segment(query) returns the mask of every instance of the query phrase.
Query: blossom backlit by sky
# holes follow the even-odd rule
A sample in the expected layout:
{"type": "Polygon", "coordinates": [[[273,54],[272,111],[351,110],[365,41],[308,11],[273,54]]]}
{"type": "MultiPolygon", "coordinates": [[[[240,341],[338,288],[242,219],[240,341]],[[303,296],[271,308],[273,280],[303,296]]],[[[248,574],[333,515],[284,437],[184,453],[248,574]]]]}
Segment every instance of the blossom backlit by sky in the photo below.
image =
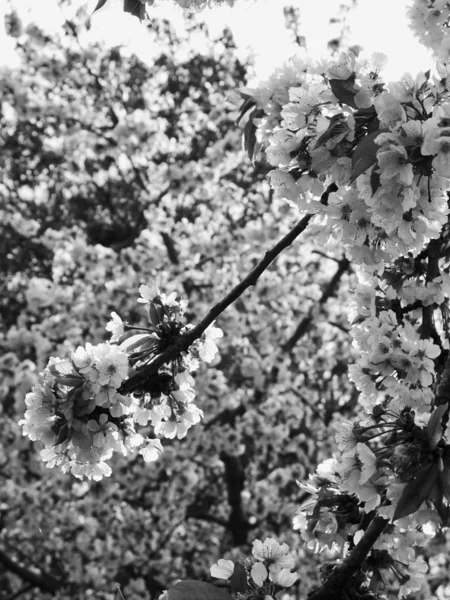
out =
{"type": "MultiPolygon", "coordinates": [[[[309,0],[238,0],[234,7],[216,7],[204,10],[200,16],[208,25],[213,34],[219,34],[224,25],[230,27],[235,37],[239,50],[244,55],[250,52],[254,57],[257,76],[264,79],[278,65],[294,53],[296,49],[284,24],[283,8],[288,5],[300,8],[302,21],[301,34],[305,36],[309,54],[317,58],[326,54],[327,42],[339,33],[340,25],[330,25],[330,18],[338,16],[340,5],[352,5],[352,0],[321,0],[316,2],[309,0]]],[[[406,0],[358,0],[356,8],[349,11],[347,18],[348,43],[361,45],[366,53],[383,52],[390,58],[385,74],[387,80],[398,78],[405,70],[413,73],[430,68],[431,60],[427,51],[418,44],[407,27],[405,16],[406,0]]],[[[93,15],[90,36],[103,39],[112,45],[123,43],[145,60],[151,60],[152,52],[145,29],[135,17],[122,13],[122,2],[118,0],[108,0],[107,5],[93,15]]],[[[12,4],[27,21],[33,21],[51,31],[59,30],[64,16],[70,16],[74,9],[66,6],[60,7],[57,0],[0,0],[3,16],[12,4]]],[[[151,16],[168,18],[177,29],[183,29],[183,11],[168,0],[160,0],[159,6],[148,9],[151,16]]],[[[0,31],[0,64],[14,64],[15,60],[11,42],[0,31]]],[[[82,0],[73,0],[73,7],[82,4],[82,0]]],[[[95,8],[96,0],[90,2],[95,8]]]]}

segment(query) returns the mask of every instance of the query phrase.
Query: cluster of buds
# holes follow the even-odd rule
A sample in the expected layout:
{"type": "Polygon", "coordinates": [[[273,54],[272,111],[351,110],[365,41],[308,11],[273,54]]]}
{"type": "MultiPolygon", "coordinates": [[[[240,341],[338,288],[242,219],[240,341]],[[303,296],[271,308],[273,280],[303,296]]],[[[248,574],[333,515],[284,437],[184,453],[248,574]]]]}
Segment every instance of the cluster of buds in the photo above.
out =
{"type": "Polygon", "coordinates": [[[190,373],[198,367],[199,361],[210,362],[217,352],[215,340],[223,334],[219,328],[210,327],[184,351],[177,351],[177,344],[192,328],[182,322],[187,302],[176,299],[176,293],[166,296],[154,285],[140,287],[141,298],[137,301],[146,305],[149,319],[148,327],[134,327],[125,322],[114,312],[107,326],[112,335],[110,342],[94,346],[88,342],[85,347],[78,347],[68,359],[51,358],[39,381],[26,397],[27,410],[21,423],[24,433],[32,440],[41,440],[46,447],[40,454],[48,467],[59,466],[62,470],[80,478],[84,476],[98,480],[112,472],[106,462],[115,451],[125,454],[138,451],[146,461],[155,461],[163,450],[160,438],[183,438],[190,427],[201,420],[203,413],[195,404],[194,381],[190,373]],[[164,354],[169,348],[173,350],[166,361],[164,354]],[[144,435],[136,431],[137,426],[142,426],[144,435]],[[155,366],[154,361],[159,359],[161,363],[155,366]]]}

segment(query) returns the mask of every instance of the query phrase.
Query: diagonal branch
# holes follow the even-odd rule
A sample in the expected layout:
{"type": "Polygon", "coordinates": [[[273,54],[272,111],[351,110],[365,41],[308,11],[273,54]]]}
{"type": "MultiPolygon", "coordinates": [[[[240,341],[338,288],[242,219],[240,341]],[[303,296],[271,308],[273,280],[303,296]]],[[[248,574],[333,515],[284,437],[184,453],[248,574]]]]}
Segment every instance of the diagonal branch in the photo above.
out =
{"type": "Polygon", "coordinates": [[[374,544],[383,532],[388,522],[386,519],[378,515],[373,518],[360,541],[358,543],[346,557],[341,564],[337,565],[333,570],[331,574],[321,586],[309,593],[308,600],[347,600],[348,596],[346,591],[351,585],[352,576],[360,570],[363,564],[374,544]]]}
{"type": "MultiPolygon", "coordinates": [[[[318,302],[319,306],[323,306],[330,297],[336,294],[338,285],[342,276],[350,268],[350,261],[345,257],[338,262],[338,268],[324,290],[321,297],[318,302]]],[[[308,330],[310,328],[312,321],[312,310],[311,312],[301,320],[296,329],[289,339],[285,343],[282,348],[286,352],[290,352],[308,330]]]]}
{"type": "Polygon", "coordinates": [[[162,353],[156,356],[153,360],[130,376],[121,389],[121,393],[127,393],[126,389],[133,389],[133,385],[153,374],[157,373],[160,367],[175,359],[192,345],[218,317],[222,313],[232,304],[250,287],[255,285],[262,274],[278,256],[283,250],[290,246],[301,233],[305,230],[313,215],[306,215],[271,249],[266,252],[264,256],[258,263],[222,300],[217,303],[199,323],[185,334],[181,336],[162,353]]]}
{"type": "Polygon", "coordinates": [[[64,584],[64,582],[43,571],[40,572],[32,571],[13,560],[5,551],[0,548],[0,562],[10,571],[14,573],[26,581],[30,583],[33,587],[37,587],[46,592],[54,592],[61,588],[64,584]]]}

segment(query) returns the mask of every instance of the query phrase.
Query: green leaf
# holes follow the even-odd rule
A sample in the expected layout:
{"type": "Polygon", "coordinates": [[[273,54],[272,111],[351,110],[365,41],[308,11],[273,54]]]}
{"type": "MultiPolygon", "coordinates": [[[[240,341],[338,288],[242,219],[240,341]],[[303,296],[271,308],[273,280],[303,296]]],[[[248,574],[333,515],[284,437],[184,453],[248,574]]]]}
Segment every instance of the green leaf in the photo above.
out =
{"type": "Polygon", "coordinates": [[[450,504],[450,470],[448,467],[444,467],[444,470],[441,472],[439,472],[439,480],[442,491],[443,496],[444,496],[449,504],[450,504]]]}
{"type": "Polygon", "coordinates": [[[236,120],[236,125],[239,125],[239,123],[248,110],[249,110],[255,106],[256,104],[255,100],[252,97],[245,94],[241,94],[245,99],[239,110],[239,114],[236,120]]]}
{"type": "Polygon", "coordinates": [[[352,74],[349,78],[345,80],[337,79],[330,79],[329,81],[332,91],[337,98],[340,103],[345,104],[351,107],[356,109],[358,108],[354,100],[354,98],[358,90],[355,87],[355,74],[352,74]]]}
{"type": "Polygon", "coordinates": [[[57,380],[58,384],[61,385],[73,387],[77,387],[82,385],[85,381],[83,377],[74,375],[63,375],[65,376],[58,377],[57,380]]]}
{"type": "Polygon", "coordinates": [[[439,471],[436,464],[432,464],[421,469],[413,480],[408,483],[404,489],[393,516],[393,521],[409,515],[417,511],[425,500],[428,500],[434,491],[438,478],[439,471]]]}
{"type": "Polygon", "coordinates": [[[357,177],[365,172],[378,161],[376,154],[380,146],[374,141],[380,134],[390,130],[385,129],[381,129],[371,133],[364,137],[355,149],[352,156],[352,171],[350,180],[351,184],[355,181],[357,177]]]}
{"type": "Polygon", "coordinates": [[[259,118],[265,113],[260,109],[254,109],[250,114],[243,133],[244,137],[244,141],[243,145],[246,152],[251,161],[253,162],[256,155],[260,148],[260,146],[257,141],[256,136],[257,127],[253,122],[253,118],[259,118]]]}
{"type": "Polygon", "coordinates": [[[123,11],[137,17],[142,21],[146,16],[146,9],[145,4],[140,2],[140,0],[124,0],[123,11]]]}
{"type": "Polygon", "coordinates": [[[331,118],[329,127],[318,139],[314,147],[316,149],[324,145],[329,149],[332,148],[340,142],[346,136],[350,129],[345,119],[340,115],[336,115],[331,118]]]}
{"type": "Polygon", "coordinates": [[[160,311],[154,303],[155,302],[150,302],[149,307],[149,315],[151,322],[154,326],[156,326],[160,324],[162,319],[160,319],[160,311]]]}
{"type": "Polygon", "coordinates": [[[372,191],[372,196],[374,195],[381,185],[380,174],[377,170],[373,170],[370,177],[370,183],[372,191]]]}
{"type": "Polygon", "coordinates": [[[435,450],[437,446],[443,435],[443,428],[441,424],[442,419],[443,415],[448,409],[447,404],[443,404],[435,409],[431,416],[428,422],[427,429],[427,435],[429,443],[431,450],[435,450]]]}
{"type": "Polygon", "coordinates": [[[64,442],[68,437],[69,429],[67,423],[64,423],[60,428],[56,436],[53,446],[56,446],[64,442]]]}
{"type": "Polygon", "coordinates": [[[447,527],[450,521],[450,508],[448,504],[444,503],[444,497],[449,503],[450,493],[450,470],[445,469],[439,472],[434,493],[434,497],[432,500],[436,510],[441,518],[442,522],[442,526],[447,527]]]}
{"type": "Polygon", "coordinates": [[[248,586],[247,573],[244,567],[241,563],[237,562],[235,564],[233,573],[229,579],[231,586],[232,591],[238,593],[245,593],[249,588],[248,586]]]}
{"type": "Polygon", "coordinates": [[[107,0],[98,0],[97,4],[93,12],[95,12],[101,8],[106,4],[107,0]]]}
{"type": "Polygon", "coordinates": [[[213,585],[199,581],[190,580],[177,583],[174,586],[167,590],[167,593],[169,600],[232,600],[231,596],[225,591],[213,585]]]}
{"type": "Polygon", "coordinates": [[[130,352],[143,345],[143,343],[153,338],[148,334],[138,334],[130,337],[120,344],[120,349],[129,353],[130,352]]]}

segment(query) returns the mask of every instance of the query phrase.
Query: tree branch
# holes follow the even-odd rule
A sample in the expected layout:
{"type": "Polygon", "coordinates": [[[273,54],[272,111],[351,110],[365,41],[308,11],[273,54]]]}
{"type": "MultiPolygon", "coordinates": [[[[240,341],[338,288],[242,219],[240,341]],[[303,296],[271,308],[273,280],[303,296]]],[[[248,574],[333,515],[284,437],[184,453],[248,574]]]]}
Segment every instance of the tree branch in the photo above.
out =
{"type": "Polygon", "coordinates": [[[380,516],[375,516],[367,528],[362,538],[343,561],[343,562],[335,567],[330,575],[322,585],[308,594],[308,600],[347,600],[349,596],[346,592],[346,588],[351,587],[352,581],[352,576],[361,568],[371,549],[376,541],[383,532],[388,522],[386,519],[380,516]]]}
{"type": "MultiPolygon", "coordinates": [[[[324,290],[321,297],[318,302],[320,306],[324,305],[329,298],[336,293],[337,286],[342,276],[350,267],[350,261],[345,257],[339,261],[337,270],[324,290]]],[[[307,331],[311,325],[312,321],[312,316],[311,312],[301,320],[296,329],[289,339],[285,343],[282,348],[286,352],[290,352],[307,331]]]]}
{"type": "Polygon", "coordinates": [[[48,592],[54,592],[58,590],[63,586],[64,582],[54,577],[48,573],[42,571],[39,573],[32,571],[16,562],[0,548],[0,561],[6,568],[34,586],[38,587],[42,590],[48,592]]]}
{"type": "Polygon", "coordinates": [[[159,368],[173,360],[192,345],[218,317],[222,313],[244,293],[250,286],[254,286],[262,274],[284,249],[290,246],[294,241],[306,228],[313,215],[306,215],[270,250],[266,252],[262,260],[248,273],[246,277],[233,288],[222,300],[218,302],[196,326],[185,334],[181,336],[162,353],[158,355],[146,365],[138,369],[129,378],[121,389],[121,393],[126,393],[125,389],[132,389],[134,383],[158,372],[159,368]]]}

